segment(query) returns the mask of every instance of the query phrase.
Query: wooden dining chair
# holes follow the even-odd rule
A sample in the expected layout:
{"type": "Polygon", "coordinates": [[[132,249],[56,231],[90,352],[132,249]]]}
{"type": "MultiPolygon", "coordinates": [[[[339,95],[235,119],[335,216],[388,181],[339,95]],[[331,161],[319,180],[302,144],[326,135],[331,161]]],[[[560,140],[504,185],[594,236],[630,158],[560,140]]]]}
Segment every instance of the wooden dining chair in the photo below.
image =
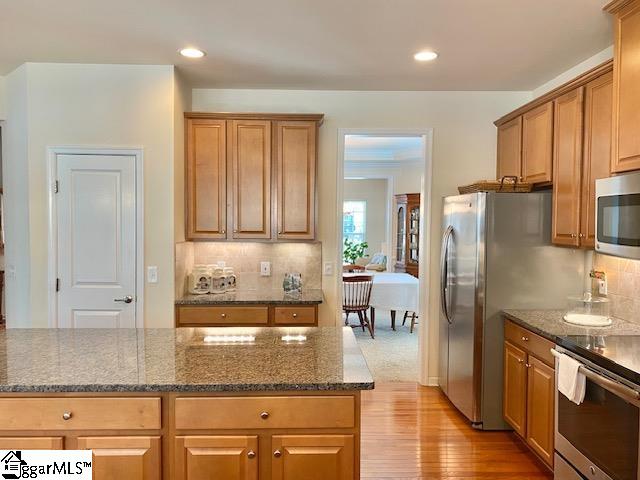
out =
{"type": "Polygon", "coordinates": [[[351,276],[343,276],[343,311],[346,316],[345,321],[345,325],[349,325],[348,319],[350,313],[356,313],[360,321],[360,325],[364,332],[367,327],[372,338],[375,338],[373,321],[369,321],[367,314],[370,301],[373,279],[373,275],[355,275],[351,276]]]}
{"type": "Polygon", "coordinates": [[[409,315],[410,312],[411,314],[410,333],[413,333],[414,327],[418,322],[417,321],[418,316],[417,316],[416,312],[413,312],[405,311],[403,319],[402,326],[404,326],[407,319],[409,315]]]}

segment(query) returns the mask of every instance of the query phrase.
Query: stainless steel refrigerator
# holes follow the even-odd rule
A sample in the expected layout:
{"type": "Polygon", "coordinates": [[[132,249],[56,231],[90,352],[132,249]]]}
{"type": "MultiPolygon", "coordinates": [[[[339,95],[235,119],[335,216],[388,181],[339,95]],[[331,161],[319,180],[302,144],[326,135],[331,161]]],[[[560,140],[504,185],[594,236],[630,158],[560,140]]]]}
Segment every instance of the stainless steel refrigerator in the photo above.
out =
{"type": "Polygon", "coordinates": [[[440,386],[449,399],[478,429],[508,429],[502,415],[503,373],[503,319],[499,312],[504,309],[537,308],[544,309],[565,308],[567,296],[580,293],[584,285],[584,251],[553,246],[551,242],[552,206],[550,191],[530,193],[477,193],[444,198],[443,225],[440,266],[439,379],[440,386]]]}

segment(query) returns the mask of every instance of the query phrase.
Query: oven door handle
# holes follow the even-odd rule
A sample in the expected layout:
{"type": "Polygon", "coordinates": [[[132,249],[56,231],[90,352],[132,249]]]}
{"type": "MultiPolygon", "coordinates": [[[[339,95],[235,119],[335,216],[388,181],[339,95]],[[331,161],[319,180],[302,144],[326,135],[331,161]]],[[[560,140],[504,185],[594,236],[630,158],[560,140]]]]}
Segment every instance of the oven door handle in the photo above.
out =
{"type": "MultiPolygon", "coordinates": [[[[625,399],[631,401],[638,401],[640,398],[640,392],[637,391],[620,383],[605,377],[597,373],[582,364],[579,368],[579,372],[584,374],[589,380],[612,393],[625,399]]],[[[562,354],[554,349],[551,349],[551,352],[554,357],[559,358],[562,354]]]]}

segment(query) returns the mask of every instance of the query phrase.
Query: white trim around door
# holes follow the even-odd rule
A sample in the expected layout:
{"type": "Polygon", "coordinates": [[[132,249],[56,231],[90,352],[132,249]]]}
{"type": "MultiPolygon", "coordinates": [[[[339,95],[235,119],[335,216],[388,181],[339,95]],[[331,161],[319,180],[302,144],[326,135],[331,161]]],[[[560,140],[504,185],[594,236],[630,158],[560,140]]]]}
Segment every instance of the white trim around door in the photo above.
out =
{"type": "Polygon", "coordinates": [[[96,147],[74,146],[47,147],[48,221],[48,324],[50,328],[58,328],[58,309],[56,285],[58,274],[57,256],[58,252],[57,240],[58,236],[57,225],[57,200],[56,193],[58,174],[58,167],[57,156],[62,155],[91,155],[130,156],[135,158],[136,218],[136,234],[135,291],[136,304],[135,311],[137,328],[142,328],[144,324],[144,203],[143,149],[134,147],[96,147]]]}

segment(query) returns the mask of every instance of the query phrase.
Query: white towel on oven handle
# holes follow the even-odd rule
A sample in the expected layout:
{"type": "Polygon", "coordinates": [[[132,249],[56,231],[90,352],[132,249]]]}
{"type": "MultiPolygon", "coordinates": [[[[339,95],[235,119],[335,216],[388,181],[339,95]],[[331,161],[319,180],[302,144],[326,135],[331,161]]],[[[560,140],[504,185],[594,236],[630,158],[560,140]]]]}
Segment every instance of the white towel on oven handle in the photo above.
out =
{"type": "Polygon", "coordinates": [[[579,370],[582,364],[569,356],[561,353],[558,357],[558,391],[567,397],[571,401],[578,405],[582,403],[584,399],[586,390],[586,376],[579,370]]]}

